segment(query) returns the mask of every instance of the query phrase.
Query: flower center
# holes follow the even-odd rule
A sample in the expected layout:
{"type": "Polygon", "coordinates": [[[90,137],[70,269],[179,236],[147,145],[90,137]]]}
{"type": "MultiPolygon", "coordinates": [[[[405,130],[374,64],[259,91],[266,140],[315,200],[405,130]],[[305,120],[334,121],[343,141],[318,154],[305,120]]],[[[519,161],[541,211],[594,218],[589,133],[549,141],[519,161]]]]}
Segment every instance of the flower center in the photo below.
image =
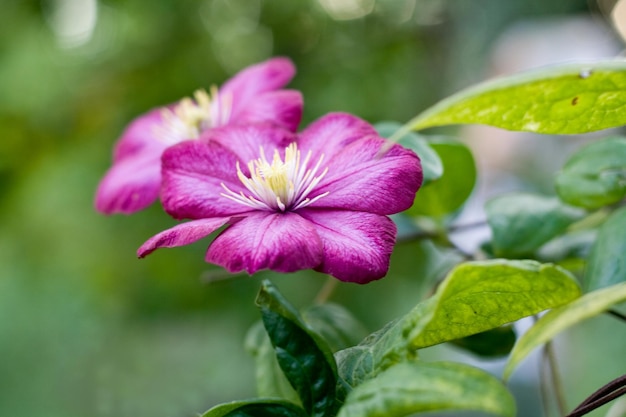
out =
{"type": "Polygon", "coordinates": [[[316,176],[324,157],[323,153],[313,168],[308,169],[311,152],[310,150],[302,162],[300,153],[295,142],[286,147],[284,162],[277,149],[275,149],[271,163],[266,157],[262,146],[260,150],[260,158],[251,161],[247,164],[251,177],[244,175],[237,162],[237,174],[239,179],[249,192],[246,196],[243,191],[238,194],[229,189],[224,183],[220,184],[227,192],[220,195],[242,204],[256,209],[285,211],[298,209],[307,206],[329,194],[329,191],[310,198],[308,197],[327,172],[326,168],[316,176]]]}
{"type": "Polygon", "coordinates": [[[210,128],[226,124],[230,117],[230,113],[232,105],[232,101],[229,95],[224,96],[220,96],[217,87],[212,86],[209,93],[202,89],[194,92],[193,99],[188,97],[182,99],[172,108],[164,108],[162,111],[162,124],[158,126],[156,134],[158,138],[169,145],[177,143],[183,140],[197,139],[202,132],[210,128]]]}

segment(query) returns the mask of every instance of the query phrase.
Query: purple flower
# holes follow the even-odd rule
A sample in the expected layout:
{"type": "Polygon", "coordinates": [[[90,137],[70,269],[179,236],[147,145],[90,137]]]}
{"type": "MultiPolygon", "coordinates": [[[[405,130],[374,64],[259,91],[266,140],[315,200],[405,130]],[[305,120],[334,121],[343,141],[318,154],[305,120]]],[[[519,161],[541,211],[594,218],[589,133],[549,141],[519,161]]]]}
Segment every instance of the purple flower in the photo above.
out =
{"type": "Polygon", "coordinates": [[[296,130],[302,116],[302,98],[299,92],[292,90],[280,90],[294,77],[295,69],[291,61],[285,58],[275,58],[247,68],[226,82],[219,91],[213,86],[209,93],[203,90],[196,91],[193,99],[186,98],[172,105],[155,109],[134,120],[125,131],[116,146],[113,158],[113,164],[99,185],[95,200],[96,209],[106,214],[119,213],[129,214],[145,208],[157,199],[161,185],[161,154],[169,147],[180,142],[198,138],[204,131],[221,126],[257,123],[272,123],[292,131],[296,130]]]}
{"type": "Polygon", "coordinates": [[[251,274],[262,269],[289,272],[311,268],[331,275],[343,281],[362,283],[381,278],[387,273],[397,228],[387,215],[400,212],[410,207],[422,180],[422,168],[418,157],[413,152],[379,137],[373,127],[357,117],[345,114],[329,114],[314,123],[298,136],[285,130],[269,126],[233,126],[209,131],[198,141],[188,141],[170,148],[163,154],[163,179],[162,202],[167,212],[177,219],[187,218],[192,220],[155,235],[139,248],[138,255],[142,258],[158,248],[180,246],[194,242],[225,226],[208,248],[205,261],[222,266],[231,272],[246,271],[251,274]]]}

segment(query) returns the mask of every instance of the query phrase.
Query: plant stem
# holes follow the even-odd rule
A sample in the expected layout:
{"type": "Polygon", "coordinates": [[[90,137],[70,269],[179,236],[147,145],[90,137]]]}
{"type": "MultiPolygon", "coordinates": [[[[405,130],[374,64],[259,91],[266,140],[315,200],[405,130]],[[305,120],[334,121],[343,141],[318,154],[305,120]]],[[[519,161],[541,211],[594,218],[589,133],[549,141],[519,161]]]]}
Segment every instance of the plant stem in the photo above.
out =
{"type": "Polygon", "coordinates": [[[552,342],[547,342],[544,347],[544,356],[548,364],[552,385],[559,415],[565,415],[567,408],[565,400],[563,387],[560,379],[554,349],[552,342]]]}
{"type": "Polygon", "coordinates": [[[314,300],[314,304],[322,304],[326,302],[330,297],[336,288],[339,281],[328,275],[326,281],[319,291],[314,300]]]}
{"type": "Polygon", "coordinates": [[[607,311],[607,313],[614,317],[626,322],[626,315],[623,314],[615,310],[611,309],[607,311]]]}

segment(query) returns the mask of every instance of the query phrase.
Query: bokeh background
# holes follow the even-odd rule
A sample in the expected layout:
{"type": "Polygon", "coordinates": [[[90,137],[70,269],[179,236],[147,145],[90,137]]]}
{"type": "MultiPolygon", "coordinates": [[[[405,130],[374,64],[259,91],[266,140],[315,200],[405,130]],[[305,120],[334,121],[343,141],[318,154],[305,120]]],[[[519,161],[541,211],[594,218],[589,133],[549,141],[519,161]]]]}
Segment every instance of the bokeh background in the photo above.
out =
{"type": "MultiPolygon", "coordinates": [[[[222,270],[202,262],[207,241],[183,248],[159,251],[144,260],[137,260],[135,250],[145,239],[175,223],[157,205],[132,216],[102,216],[94,211],[92,202],[97,183],[109,166],[113,144],[128,122],[145,111],[221,82],[245,66],[278,55],[291,57],[299,70],[291,86],[302,91],[306,100],[303,125],[330,111],[350,111],[372,122],[388,120],[406,121],[430,105],[461,88],[493,76],[570,59],[615,57],[623,48],[606,15],[609,5],[575,0],[0,0],[0,416],[192,417],[217,403],[254,396],[254,363],[242,345],[247,330],[259,317],[253,302],[261,277],[270,277],[297,307],[309,305],[326,280],[318,273],[306,272],[284,276],[264,273],[227,279],[222,270]]],[[[515,134],[487,128],[466,128],[449,131],[460,134],[476,152],[481,182],[475,194],[479,197],[504,190],[530,188],[552,192],[549,178],[578,140],[515,134]]],[[[455,258],[427,242],[399,244],[387,279],[365,286],[341,284],[332,299],[349,307],[371,332],[416,304],[455,258]],[[427,256],[437,260],[426,265],[420,261],[427,256]]],[[[615,331],[605,317],[584,331],[570,336],[583,350],[563,345],[567,389],[574,402],[612,377],[613,359],[624,345],[583,346],[615,331]],[[588,384],[576,379],[585,374],[588,384]]],[[[520,415],[540,415],[534,368],[526,379],[517,378],[524,398],[520,415]]],[[[488,235],[460,236],[459,245],[469,247],[488,235]]],[[[461,218],[480,219],[480,198],[461,218]]]]}

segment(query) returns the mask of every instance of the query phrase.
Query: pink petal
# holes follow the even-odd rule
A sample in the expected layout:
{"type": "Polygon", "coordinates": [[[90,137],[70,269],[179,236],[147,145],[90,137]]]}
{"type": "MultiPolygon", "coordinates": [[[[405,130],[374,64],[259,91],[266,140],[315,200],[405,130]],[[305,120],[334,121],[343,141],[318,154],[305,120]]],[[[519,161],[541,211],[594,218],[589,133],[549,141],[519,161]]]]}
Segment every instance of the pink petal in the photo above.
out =
{"type": "Polygon", "coordinates": [[[313,268],[319,265],[322,260],[322,243],[312,224],[295,213],[280,213],[259,211],[250,214],[220,234],[210,246],[206,257],[206,261],[222,266],[231,272],[238,272],[244,270],[251,274],[262,269],[269,269],[280,272],[293,272],[299,270],[313,268]]]}
{"type": "Polygon", "coordinates": [[[408,209],[413,203],[416,193],[422,182],[422,168],[419,159],[415,153],[396,144],[392,145],[386,152],[381,153],[381,148],[389,143],[382,138],[372,136],[353,142],[339,151],[327,164],[328,172],[316,188],[313,196],[330,192],[309,207],[336,208],[368,212],[385,215],[397,213],[408,209]]]}
{"type": "Polygon", "coordinates": [[[298,142],[298,146],[305,155],[310,149],[312,152],[312,161],[316,161],[324,154],[325,161],[329,161],[336,153],[354,141],[362,138],[366,136],[377,135],[376,131],[370,124],[355,116],[343,113],[331,113],[322,117],[308,126],[300,135],[298,142]]]}
{"type": "Polygon", "coordinates": [[[138,257],[142,258],[159,248],[165,247],[170,248],[190,244],[207,236],[227,223],[231,219],[228,217],[223,217],[219,218],[215,218],[196,220],[180,224],[172,228],[166,230],[154,236],[147,241],[138,249],[137,253],[138,257]]]}
{"type": "Polygon", "coordinates": [[[160,153],[168,146],[164,142],[158,139],[158,130],[162,128],[163,121],[162,116],[164,108],[153,109],[153,110],[133,120],[128,126],[123,133],[115,147],[114,156],[114,161],[118,161],[127,157],[133,156],[141,152],[160,153]]]}
{"type": "MultiPolygon", "coordinates": [[[[214,141],[186,141],[165,150],[162,158],[163,170],[163,183],[161,193],[161,201],[166,211],[175,218],[180,219],[185,218],[196,219],[231,215],[249,211],[249,207],[234,201],[221,195],[225,191],[221,184],[225,185],[234,192],[246,191],[237,176],[236,164],[238,159],[234,153],[224,146],[214,141]]],[[[247,168],[243,165],[242,170],[247,168]]]]}
{"type": "Polygon", "coordinates": [[[239,111],[248,105],[258,95],[265,92],[282,88],[292,79],[295,74],[295,68],[290,59],[278,57],[266,61],[249,67],[241,71],[225,83],[220,90],[220,97],[229,97],[232,102],[232,118],[237,118],[239,111]]]}
{"type": "Polygon", "coordinates": [[[296,140],[296,135],[289,131],[267,124],[257,124],[251,125],[231,126],[212,129],[204,133],[201,137],[201,141],[218,143],[227,148],[239,158],[242,171],[248,174],[247,163],[260,157],[260,149],[263,148],[265,155],[270,159],[275,149],[284,150],[288,145],[296,140]]]}
{"type": "Polygon", "coordinates": [[[270,122],[278,126],[294,132],[296,131],[301,120],[302,115],[303,101],[301,93],[293,90],[280,90],[263,93],[258,96],[241,109],[236,118],[232,118],[232,123],[243,124],[248,124],[264,122],[270,122]]]}
{"type": "Polygon", "coordinates": [[[340,280],[362,284],[384,277],[388,270],[391,253],[395,242],[396,228],[394,224],[388,217],[364,212],[344,211],[316,210],[307,208],[299,212],[300,215],[314,224],[317,233],[322,240],[324,248],[324,262],[315,269],[333,276],[340,280]]]}
{"type": "Polygon", "coordinates": [[[157,199],[161,183],[161,166],[160,153],[146,152],[127,156],[114,164],[109,170],[98,186],[95,201],[95,206],[98,211],[107,214],[119,213],[130,214],[145,208],[151,204],[157,199]]]}

